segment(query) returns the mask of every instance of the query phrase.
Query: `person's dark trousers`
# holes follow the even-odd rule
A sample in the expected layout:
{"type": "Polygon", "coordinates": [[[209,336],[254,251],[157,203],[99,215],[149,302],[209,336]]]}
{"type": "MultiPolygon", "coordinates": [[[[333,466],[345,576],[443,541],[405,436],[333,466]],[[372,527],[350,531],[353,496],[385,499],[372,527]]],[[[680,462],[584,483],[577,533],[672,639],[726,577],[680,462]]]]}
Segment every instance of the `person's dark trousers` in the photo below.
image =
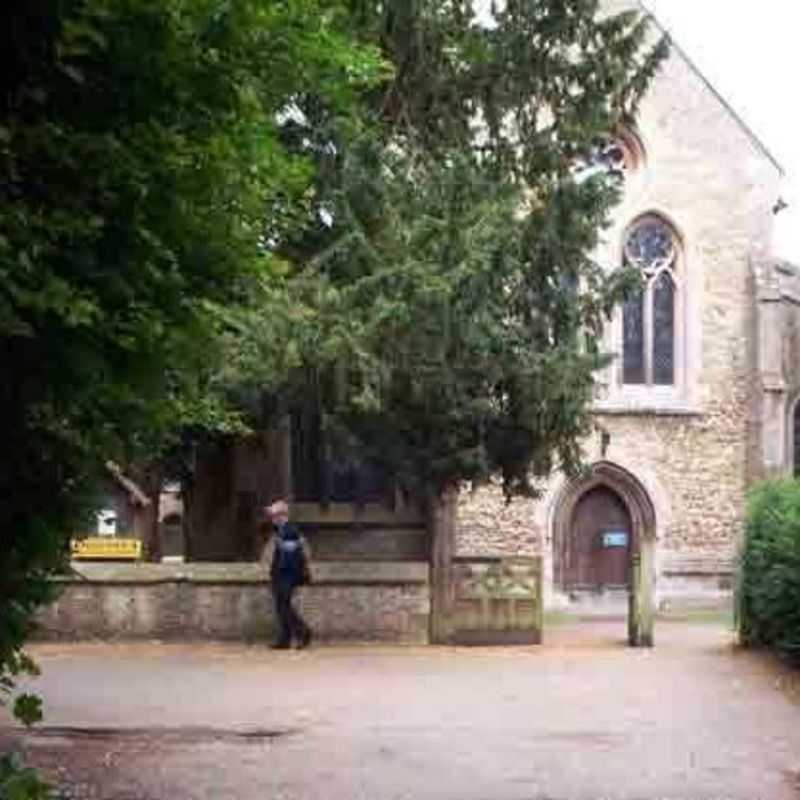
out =
{"type": "Polygon", "coordinates": [[[278,634],[275,644],[280,647],[289,647],[293,639],[301,645],[307,645],[311,637],[310,629],[292,604],[293,594],[297,585],[291,581],[276,579],[272,585],[274,605],[278,624],[278,634]]]}

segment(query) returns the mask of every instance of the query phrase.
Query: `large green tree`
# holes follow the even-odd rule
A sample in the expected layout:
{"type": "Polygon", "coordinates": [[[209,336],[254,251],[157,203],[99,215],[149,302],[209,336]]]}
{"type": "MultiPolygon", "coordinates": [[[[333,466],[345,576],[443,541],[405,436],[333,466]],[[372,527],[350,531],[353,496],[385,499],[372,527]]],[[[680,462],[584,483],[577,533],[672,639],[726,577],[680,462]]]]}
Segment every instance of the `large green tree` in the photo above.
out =
{"type": "Polygon", "coordinates": [[[608,357],[599,349],[600,334],[610,312],[631,285],[632,276],[595,261],[594,254],[621,190],[619,179],[610,170],[580,170],[597,156],[620,125],[633,123],[637,106],[666,53],[667,43],[650,38],[648,22],[634,11],[607,16],[597,0],[508,0],[488,24],[477,19],[471,0],[407,0],[392,2],[351,1],[352,17],[364,40],[377,45],[393,68],[393,79],[367,92],[360,125],[343,124],[312,96],[298,103],[305,114],[284,133],[300,152],[312,153],[317,163],[316,204],[303,234],[275,239],[275,250],[298,266],[282,283],[272,284],[242,320],[229,367],[286,399],[316,396],[326,435],[341,448],[364,454],[390,468],[407,487],[433,491],[499,474],[508,495],[533,491],[536,478],[581,465],[580,442],[592,427],[589,410],[595,373],[608,357]]]}
{"type": "Polygon", "coordinates": [[[353,97],[380,72],[376,50],[356,45],[347,33],[345,9],[324,0],[8,0],[0,15],[0,439],[4,450],[0,468],[0,674],[21,666],[17,655],[35,609],[47,596],[47,577],[56,566],[106,460],[135,456],[182,422],[221,424],[211,370],[218,352],[216,307],[233,305],[286,267],[266,241],[284,237],[307,214],[314,164],[308,153],[290,152],[280,138],[280,126],[296,97],[312,92],[334,117],[344,119],[351,113],[353,97]]]}

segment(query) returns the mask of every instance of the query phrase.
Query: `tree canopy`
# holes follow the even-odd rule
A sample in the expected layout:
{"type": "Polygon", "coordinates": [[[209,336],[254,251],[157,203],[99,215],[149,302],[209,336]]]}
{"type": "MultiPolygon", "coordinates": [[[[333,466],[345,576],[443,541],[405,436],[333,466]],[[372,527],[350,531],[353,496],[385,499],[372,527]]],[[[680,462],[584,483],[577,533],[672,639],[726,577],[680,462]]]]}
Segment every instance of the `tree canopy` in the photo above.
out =
{"type": "Polygon", "coordinates": [[[0,466],[0,671],[15,660],[35,607],[47,597],[47,584],[104,463],[158,451],[185,424],[231,431],[252,396],[274,415],[287,412],[299,397],[314,397],[330,441],[386,465],[407,487],[434,491],[501,473],[508,494],[531,491],[531,478],[578,464],[595,370],[603,361],[597,334],[628,278],[595,262],[592,254],[620,190],[609,174],[576,181],[574,165],[630,118],[666,50],[648,43],[647,22],[633,12],[603,17],[597,0],[509,0],[488,25],[477,21],[471,0],[12,0],[3,6],[0,47],[0,428],[7,455],[0,466]]]}
{"type": "Polygon", "coordinates": [[[597,246],[621,191],[618,177],[602,170],[578,180],[575,167],[623,124],[633,122],[638,103],[666,53],[667,42],[648,39],[648,21],[634,11],[604,17],[596,0],[529,0],[506,3],[489,25],[479,21],[470,1],[381,3],[352,0],[350,8],[362,39],[375,45],[393,68],[392,79],[365,92],[359,125],[342,124],[312,97],[299,100],[303,116],[283,133],[296,148],[316,159],[315,199],[306,228],[275,241],[274,250],[296,266],[285,278],[270,285],[241,321],[229,367],[283,398],[316,396],[326,435],[343,451],[359,452],[389,468],[408,488],[436,490],[501,474],[507,495],[533,492],[535,480],[558,468],[574,471],[581,463],[580,442],[589,430],[594,373],[607,359],[599,344],[602,327],[632,281],[631,275],[595,261],[597,246]]]}
{"type": "Polygon", "coordinates": [[[88,496],[107,459],[127,460],[183,422],[207,420],[218,427],[230,422],[215,399],[212,368],[219,353],[216,308],[238,304],[257,285],[286,268],[277,254],[263,245],[266,237],[285,236],[306,214],[314,165],[307,154],[291,152],[280,139],[280,119],[295,97],[312,91],[333,115],[344,119],[353,112],[355,98],[382,72],[377,50],[354,41],[343,6],[322,0],[191,0],[10,0],[0,13],[0,436],[6,453],[0,465],[0,674],[27,632],[33,609],[47,597],[46,577],[64,555],[69,532],[76,530],[88,496]]]}

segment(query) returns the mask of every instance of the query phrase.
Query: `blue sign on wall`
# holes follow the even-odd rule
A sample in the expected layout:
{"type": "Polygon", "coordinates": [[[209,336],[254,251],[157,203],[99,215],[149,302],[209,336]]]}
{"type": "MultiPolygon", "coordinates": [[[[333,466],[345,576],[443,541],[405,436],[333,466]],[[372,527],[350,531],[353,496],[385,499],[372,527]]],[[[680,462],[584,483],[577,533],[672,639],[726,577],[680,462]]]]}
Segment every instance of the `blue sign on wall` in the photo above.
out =
{"type": "Polygon", "coordinates": [[[609,531],[603,533],[603,548],[620,548],[628,546],[628,533],[625,531],[609,531]]]}

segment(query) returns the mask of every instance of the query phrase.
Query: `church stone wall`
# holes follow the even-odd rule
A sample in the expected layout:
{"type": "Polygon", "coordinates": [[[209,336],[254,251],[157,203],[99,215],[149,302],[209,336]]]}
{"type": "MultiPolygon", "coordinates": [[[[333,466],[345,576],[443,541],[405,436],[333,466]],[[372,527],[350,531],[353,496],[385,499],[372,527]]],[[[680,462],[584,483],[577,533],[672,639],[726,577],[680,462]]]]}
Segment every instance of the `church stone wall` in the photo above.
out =
{"type": "Polygon", "coordinates": [[[542,551],[543,541],[543,530],[535,523],[536,500],[515,498],[511,503],[506,502],[500,485],[494,482],[491,486],[474,489],[468,488],[460,494],[457,512],[457,555],[467,557],[487,555],[497,556],[536,555],[542,551]]]}
{"type": "MultiPolygon", "coordinates": [[[[596,406],[596,424],[607,433],[607,446],[601,451],[599,432],[585,443],[587,463],[604,458],[625,468],[649,490],[657,514],[657,567],[662,591],[672,585],[689,592],[693,574],[702,593],[729,590],[731,565],[742,529],[746,486],[757,474],[760,443],[757,433],[760,393],[754,264],[767,256],[771,246],[772,208],[778,196],[779,171],[737,120],[681,55],[673,53],[642,105],[636,125],[645,151],[645,166],[628,179],[628,187],[600,257],[612,267],[620,262],[623,233],[631,222],[644,214],[657,213],[673,226],[682,245],[681,378],[674,392],[639,390],[635,395],[619,384],[619,367],[614,365],[598,377],[604,390],[596,406]]],[[[546,563],[552,552],[551,520],[561,478],[554,477],[540,502],[516,501],[507,509],[496,487],[463,496],[459,506],[458,553],[543,553],[546,563]]],[[[618,353],[621,325],[618,317],[609,327],[606,347],[618,353]]]]}
{"type": "Polygon", "coordinates": [[[791,476],[795,470],[794,442],[795,438],[795,412],[800,394],[800,268],[780,262],[758,264],[759,334],[760,381],[759,430],[760,457],[759,466],[763,477],[791,476]]]}

